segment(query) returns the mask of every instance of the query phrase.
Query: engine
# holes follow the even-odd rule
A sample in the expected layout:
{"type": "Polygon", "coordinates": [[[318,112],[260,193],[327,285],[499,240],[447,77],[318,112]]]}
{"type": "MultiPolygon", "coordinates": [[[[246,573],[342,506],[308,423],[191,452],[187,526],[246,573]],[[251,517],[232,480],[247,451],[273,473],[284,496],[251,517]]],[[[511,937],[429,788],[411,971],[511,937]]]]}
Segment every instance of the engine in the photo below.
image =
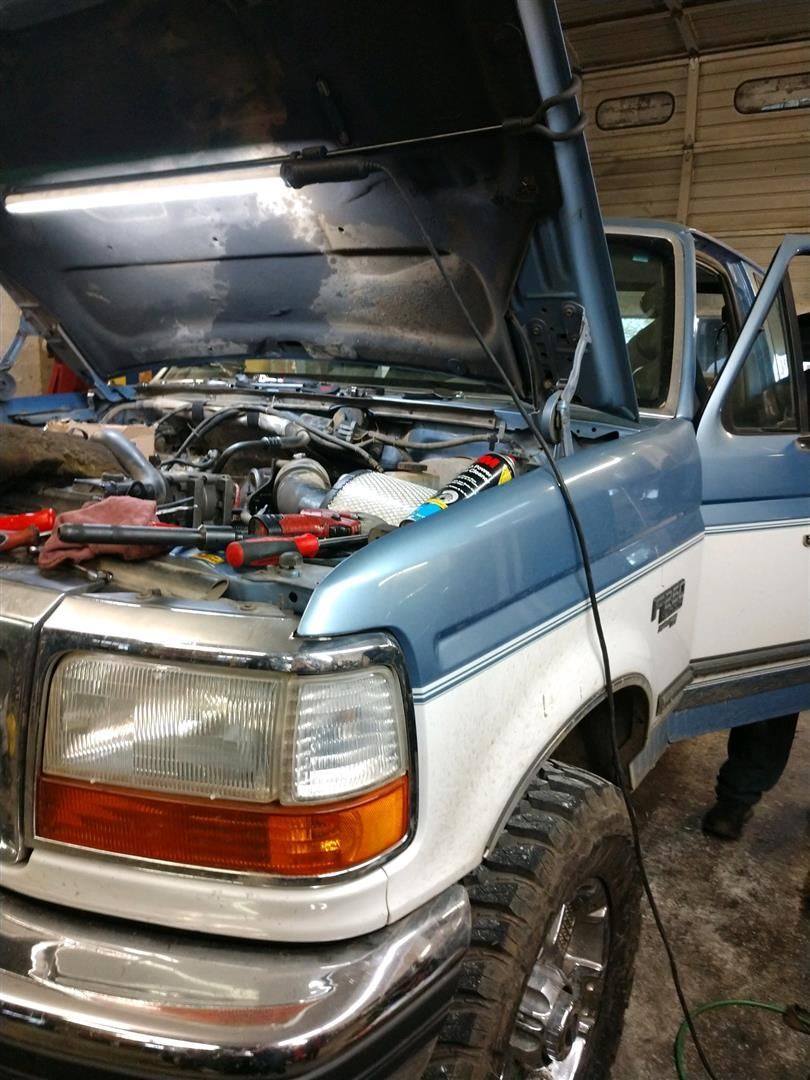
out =
{"type": "MultiPolygon", "coordinates": [[[[207,398],[187,402],[169,397],[148,401],[148,406],[118,406],[100,423],[57,423],[41,429],[8,426],[0,430],[0,516],[52,509],[57,516],[62,569],[96,575],[112,588],[159,590],[167,595],[269,599],[299,609],[325,572],[356,550],[405,523],[480,489],[513,476],[525,452],[493,412],[477,408],[471,418],[437,407],[362,408],[333,403],[308,411],[283,408],[266,400],[207,398]],[[103,512],[112,504],[129,508],[130,520],[106,519],[103,512]],[[453,491],[449,487],[460,474],[465,481],[453,491]]],[[[38,556],[40,565],[50,569],[47,552],[38,556]]],[[[16,551],[4,557],[22,560],[26,555],[16,551]]],[[[35,546],[27,545],[27,557],[36,558],[35,546]]]]}

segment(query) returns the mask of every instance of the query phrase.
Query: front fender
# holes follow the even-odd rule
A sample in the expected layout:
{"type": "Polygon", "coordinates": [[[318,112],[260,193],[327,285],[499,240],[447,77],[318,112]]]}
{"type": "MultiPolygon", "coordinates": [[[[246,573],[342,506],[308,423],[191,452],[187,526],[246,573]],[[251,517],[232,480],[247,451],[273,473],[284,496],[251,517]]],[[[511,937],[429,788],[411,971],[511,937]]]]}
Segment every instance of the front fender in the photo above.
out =
{"type": "MultiPolygon", "coordinates": [[[[317,589],[298,629],[301,634],[337,635],[365,628],[384,628],[397,637],[404,652],[412,686],[419,771],[417,828],[411,844],[384,866],[389,916],[397,919],[480,864],[495,827],[529,770],[557,743],[560,734],[605,687],[576,540],[561,495],[545,470],[539,470],[388,536],[345,561],[317,589]]],[[[692,425],[677,420],[584,450],[561,464],[586,534],[615,680],[636,672],[650,684],[652,702],[688,665],[699,573],[702,530],[700,465],[692,425]],[[683,604],[674,621],[658,621],[656,600],[683,581],[683,604]]]]}
{"type": "MultiPolygon", "coordinates": [[[[547,469],[537,469],[506,485],[475,496],[449,510],[391,534],[343,562],[317,589],[298,626],[300,636],[330,636],[368,629],[386,629],[396,636],[405,654],[416,699],[444,687],[487,664],[505,649],[527,643],[543,628],[585,604],[587,597],[578,547],[562,497],[547,469]]],[[[700,464],[693,427],[688,422],[677,420],[591,447],[560,463],[586,534],[597,590],[604,594],[702,532],[700,464]]]]}

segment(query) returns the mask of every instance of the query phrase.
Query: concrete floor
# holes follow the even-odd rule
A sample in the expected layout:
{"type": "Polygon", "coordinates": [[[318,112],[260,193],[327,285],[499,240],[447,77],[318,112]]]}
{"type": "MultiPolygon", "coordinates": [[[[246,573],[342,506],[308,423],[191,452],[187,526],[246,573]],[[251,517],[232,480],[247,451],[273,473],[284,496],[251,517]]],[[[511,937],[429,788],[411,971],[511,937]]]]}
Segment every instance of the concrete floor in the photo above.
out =
{"type": "MultiPolygon", "coordinates": [[[[763,799],[738,844],[709,840],[699,829],[700,814],[711,801],[715,771],[724,758],[725,734],[711,735],[672,746],[638,791],[636,801],[642,825],[642,839],[653,889],[679,965],[688,1002],[693,1005],[724,997],[752,998],[782,1004],[798,1002],[810,1007],[810,911],[802,909],[801,892],[810,867],[810,712],[801,717],[790,763],[779,785],[763,799]]],[[[731,1008],[699,1019],[698,1029],[718,1080],[810,1080],[810,1036],[791,1031],[776,1014],[731,1008]]],[[[641,946],[623,1040],[610,1080],[668,1080],[676,1076],[672,1060],[672,1042],[681,1018],[664,953],[645,905],[641,946]]],[[[690,1080],[706,1080],[691,1046],[687,1059],[690,1080]]]]}

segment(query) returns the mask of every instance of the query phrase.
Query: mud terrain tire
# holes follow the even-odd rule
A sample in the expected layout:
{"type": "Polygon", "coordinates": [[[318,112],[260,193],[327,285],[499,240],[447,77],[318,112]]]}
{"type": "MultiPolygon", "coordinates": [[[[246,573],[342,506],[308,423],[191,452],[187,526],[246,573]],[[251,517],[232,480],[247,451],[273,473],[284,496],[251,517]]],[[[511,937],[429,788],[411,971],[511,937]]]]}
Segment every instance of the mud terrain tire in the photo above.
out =
{"type": "Polygon", "coordinates": [[[569,1075],[576,1080],[607,1080],[619,1043],[624,1013],[630,995],[634,960],[639,937],[641,888],[625,810],[619,791],[609,782],[572,767],[547,764],[540,771],[509,820],[496,846],[464,883],[470,895],[473,917],[471,943],[463,964],[461,977],[424,1080],[514,1080],[569,1075]],[[524,992],[539,956],[564,912],[575,910],[571,897],[581,897],[581,886],[607,900],[607,930],[600,931],[604,964],[596,1000],[589,996],[584,1006],[591,1026],[573,1073],[556,1072],[561,1067],[544,1054],[543,1063],[527,1066],[525,1055],[514,1049],[519,1008],[525,1010],[524,992]]]}

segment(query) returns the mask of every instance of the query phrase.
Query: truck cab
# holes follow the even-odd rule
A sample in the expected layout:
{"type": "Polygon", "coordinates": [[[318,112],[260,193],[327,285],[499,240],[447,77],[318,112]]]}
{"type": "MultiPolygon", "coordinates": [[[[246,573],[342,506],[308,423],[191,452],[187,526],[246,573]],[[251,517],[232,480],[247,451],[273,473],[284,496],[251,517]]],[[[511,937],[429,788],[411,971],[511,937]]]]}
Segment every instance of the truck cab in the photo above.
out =
{"type": "Polygon", "coordinates": [[[681,416],[692,418],[701,455],[704,533],[699,602],[690,660],[691,680],[667,725],[670,740],[806,708],[806,642],[810,624],[807,558],[807,392],[802,347],[788,275],[783,275],[795,243],[788,241],[775,268],[775,297],[756,336],[749,325],[747,355],[735,372],[722,375],[762,285],[765,272],[738,253],[698,231],[647,222],[607,222],[608,242],[633,369],[642,419],[651,421],[681,416]],[[649,266],[646,244],[653,244],[669,266],[640,296],[633,271],[649,266]],[[651,297],[664,281],[664,301],[650,311],[651,297]],[[795,587],[785,593],[786,576],[795,587]],[[646,324],[636,333],[637,318],[646,324]],[[635,346],[645,333],[649,341],[635,346]]]}

